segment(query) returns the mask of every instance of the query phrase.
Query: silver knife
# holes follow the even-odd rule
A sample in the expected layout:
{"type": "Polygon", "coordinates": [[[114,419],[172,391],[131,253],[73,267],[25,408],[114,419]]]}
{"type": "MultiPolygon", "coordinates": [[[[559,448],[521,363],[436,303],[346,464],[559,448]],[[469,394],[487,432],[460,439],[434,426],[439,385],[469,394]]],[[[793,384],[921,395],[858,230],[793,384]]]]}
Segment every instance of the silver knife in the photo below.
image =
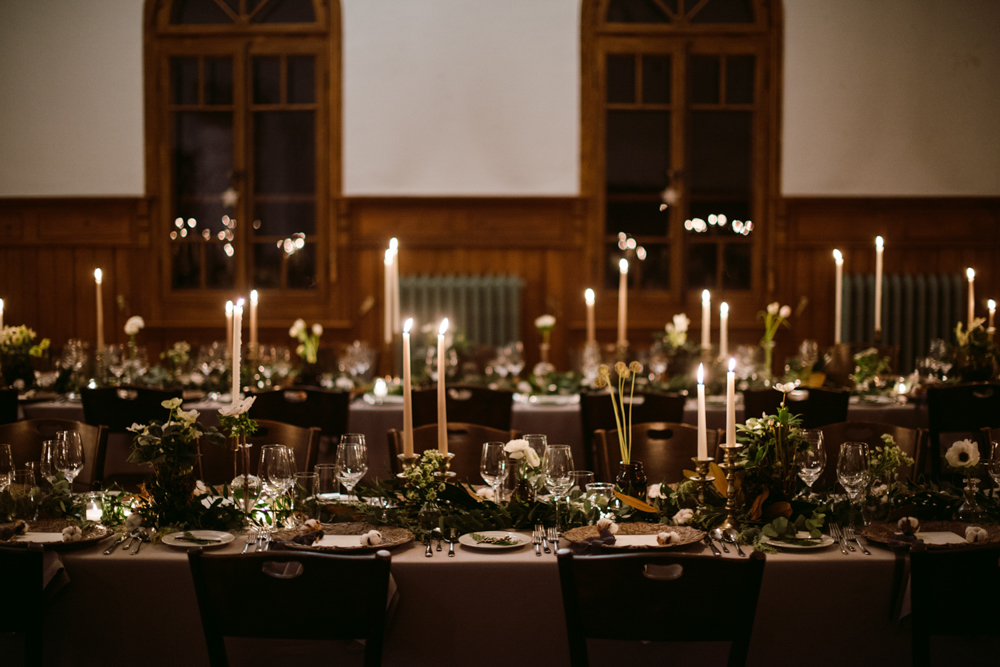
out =
{"type": "Polygon", "coordinates": [[[844,539],[839,530],[839,526],[836,524],[830,524],[830,531],[834,538],[836,539],[841,551],[843,555],[850,555],[845,545],[844,539]]]}
{"type": "Polygon", "coordinates": [[[714,543],[707,534],[704,539],[704,542],[710,547],[713,552],[715,556],[720,557],[722,556],[721,551],[716,547],[714,543]]]}
{"type": "Polygon", "coordinates": [[[103,553],[105,555],[110,555],[119,544],[127,538],[127,534],[123,532],[103,553]]]}

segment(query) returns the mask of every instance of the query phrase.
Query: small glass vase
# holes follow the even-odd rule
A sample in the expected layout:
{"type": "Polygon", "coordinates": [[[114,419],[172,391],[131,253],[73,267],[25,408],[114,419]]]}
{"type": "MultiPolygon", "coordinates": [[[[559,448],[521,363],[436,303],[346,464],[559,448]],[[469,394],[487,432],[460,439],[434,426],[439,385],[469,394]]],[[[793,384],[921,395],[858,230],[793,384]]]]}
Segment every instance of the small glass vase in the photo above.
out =
{"type": "Polygon", "coordinates": [[[536,491],[528,478],[518,469],[515,485],[511,494],[510,502],[518,501],[526,503],[534,501],[536,496],[536,491]]]}
{"type": "Polygon", "coordinates": [[[981,521],[985,518],[985,514],[975,498],[978,492],[979,479],[975,477],[970,476],[965,478],[964,497],[964,501],[959,507],[956,512],[956,520],[968,522],[977,522],[981,521]]]}
{"type": "Polygon", "coordinates": [[[768,341],[760,344],[764,355],[764,361],[762,366],[759,370],[758,378],[768,384],[769,384],[772,378],[773,356],[775,345],[775,341],[768,341]]]}
{"type": "Polygon", "coordinates": [[[618,474],[616,478],[616,490],[622,494],[636,498],[645,502],[647,490],[647,479],[641,462],[634,462],[628,464],[621,462],[618,474]]]}

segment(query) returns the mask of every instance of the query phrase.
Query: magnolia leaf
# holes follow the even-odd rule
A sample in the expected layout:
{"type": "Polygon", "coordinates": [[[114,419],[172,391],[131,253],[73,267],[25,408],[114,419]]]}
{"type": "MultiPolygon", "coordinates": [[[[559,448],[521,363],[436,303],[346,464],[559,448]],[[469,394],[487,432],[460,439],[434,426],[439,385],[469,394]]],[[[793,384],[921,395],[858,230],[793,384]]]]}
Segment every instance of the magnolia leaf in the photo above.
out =
{"type": "Polygon", "coordinates": [[[637,498],[623,494],[615,490],[614,493],[617,498],[624,503],[632,507],[641,511],[650,513],[657,514],[658,510],[654,507],[637,498]]]}
{"type": "Polygon", "coordinates": [[[765,519],[780,517],[787,519],[791,517],[792,509],[790,503],[786,501],[778,501],[767,507],[765,514],[765,519]]]}
{"type": "Polygon", "coordinates": [[[761,510],[763,503],[769,495],[769,490],[766,486],[760,495],[752,502],[749,513],[751,520],[755,521],[761,518],[762,510],[761,510]]]}
{"type": "Polygon", "coordinates": [[[728,485],[726,480],[724,471],[716,463],[712,462],[709,465],[709,474],[715,477],[713,484],[720,494],[724,497],[727,495],[728,485]]]}

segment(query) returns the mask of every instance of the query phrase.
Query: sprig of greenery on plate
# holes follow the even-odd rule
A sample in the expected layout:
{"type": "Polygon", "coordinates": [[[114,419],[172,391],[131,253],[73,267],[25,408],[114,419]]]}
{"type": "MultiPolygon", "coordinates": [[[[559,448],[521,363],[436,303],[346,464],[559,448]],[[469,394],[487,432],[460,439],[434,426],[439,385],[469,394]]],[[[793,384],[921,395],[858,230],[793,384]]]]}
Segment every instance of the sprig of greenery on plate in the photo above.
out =
{"type": "Polygon", "coordinates": [[[471,533],[470,536],[479,544],[487,544],[499,546],[512,546],[518,544],[521,542],[512,536],[498,537],[491,537],[476,533],[471,533]]]}
{"type": "Polygon", "coordinates": [[[814,546],[822,537],[821,528],[825,521],[825,514],[815,511],[808,520],[804,515],[799,515],[793,522],[784,517],[780,517],[762,527],[762,533],[770,539],[797,546],[814,546]],[[801,532],[809,533],[809,538],[801,538],[797,535],[801,532]]]}

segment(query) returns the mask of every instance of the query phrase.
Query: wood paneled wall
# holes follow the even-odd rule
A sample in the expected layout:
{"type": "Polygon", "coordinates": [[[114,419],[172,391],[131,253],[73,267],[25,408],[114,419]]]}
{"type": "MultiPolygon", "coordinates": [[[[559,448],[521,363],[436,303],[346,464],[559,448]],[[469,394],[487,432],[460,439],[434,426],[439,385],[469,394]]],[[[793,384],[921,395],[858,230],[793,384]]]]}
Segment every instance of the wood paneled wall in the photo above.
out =
{"type": "MultiPolygon", "coordinates": [[[[401,245],[401,274],[519,274],[525,281],[521,318],[529,365],[536,361],[539,338],[531,323],[536,316],[550,312],[559,320],[552,339],[555,364],[564,369],[584,337],[583,289],[597,284],[594,265],[585,258],[586,204],[582,198],[385,198],[367,197],[340,199],[331,222],[335,271],[328,286],[329,301],[316,310],[330,312],[324,347],[359,339],[381,341],[382,255],[390,237],[398,237],[401,245]]],[[[105,326],[107,342],[124,342],[123,323],[133,313],[145,316],[149,325],[142,338],[154,353],[177,340],[204,342],[222,337],[221,311],[195,316],[188,308],[162,301],[162,311],[150,316],[149,307],[162,287],[158,284],[161,262],[146,198],[67,198],[63,199],[0,199],[0,298],[6,299],[5,323],[26,323],[59,346],[72,337],[95,339],[94,268],[104,269],[105,326]]],[[[823,346],[832,342],[833,247],[845,253],[847,273],[874,271],[874,235],[884,235],[886,273],[957,273],[974,266],[980,312],[985,314],[985,300],[1000,294],[1000,198],[934,199],[797,198],[780,201],[780,214],[773,227],[775,292],[768,298],[795,305],[803,295],[810,301],[806,310],[778,335],[778,360],[791,353],[802,338],[814,338],[823,346]]],[[[666,303],[654,312],[630,312],[630,319],[645,326],[628,334],[642,348],[675,311],[687,310],[696,333],[700,305],[693,302],[682,307],[666,303]]],[[[288,344],[287,327],[302,314],[301,299],[272,305],[262,324],[261,342],[288,344]]],[[[735,302],[731,344],[755,343],[761,335],[753,316],[764,304],[735,302]]],[[[598,290],[598,336],[605,343],[613,342],[616,312],[614,293],[598,290]]]]}

